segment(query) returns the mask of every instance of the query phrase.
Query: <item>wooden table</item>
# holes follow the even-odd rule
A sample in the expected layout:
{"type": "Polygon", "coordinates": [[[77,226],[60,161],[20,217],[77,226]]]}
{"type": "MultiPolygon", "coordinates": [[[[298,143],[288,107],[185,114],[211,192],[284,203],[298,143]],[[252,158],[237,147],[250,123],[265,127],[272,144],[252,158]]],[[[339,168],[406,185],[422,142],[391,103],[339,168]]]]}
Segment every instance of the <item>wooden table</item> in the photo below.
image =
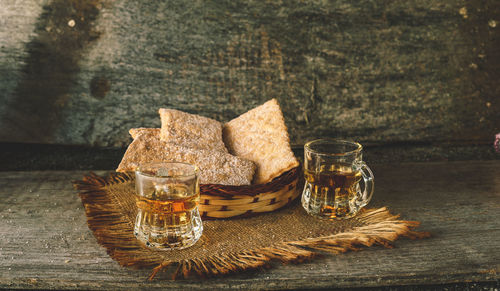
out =
{"type": "Polygon", "coordinates": [[[369,207],[388,206],[393,213],[400,213],[403,219],[422,221],[420,230],[432,232],[432,238],[414,241],[406,239],[397,240],[395,250],[376,247],[335,256],[329,255],[298,265],[277,265],[271,269],[206,280],[146,281],[149,271],[123,268],[107,256],[103,247],[99,246],[87,226],[85,214],[76,192],[70,181],[80,179],[86,171],[74,171],[0,172],[0,288],[76,288],[86,289],[115,288],[133,289],[138,288],[251,289],[334,288],[416,285],[420,286],[470,282],[481,282],[497,286],[500,276],[500,161],[483,161],[388,164],[372,165],[376,178],[375,196],[369,207]]]}

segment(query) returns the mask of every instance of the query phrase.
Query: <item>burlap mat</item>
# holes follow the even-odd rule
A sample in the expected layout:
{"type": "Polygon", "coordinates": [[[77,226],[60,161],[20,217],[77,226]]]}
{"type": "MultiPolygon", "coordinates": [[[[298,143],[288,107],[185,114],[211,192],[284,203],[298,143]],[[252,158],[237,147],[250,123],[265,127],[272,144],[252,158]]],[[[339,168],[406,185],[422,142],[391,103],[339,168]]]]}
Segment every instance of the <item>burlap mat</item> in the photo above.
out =
{"type": "Polygon", "coordinates": [[[353,219],[338,221],[319,220],[308,215],[297,202],[288,207],[271,213],[263,214],[254,217],[207,221],[203,222],[204,229],[202,237],[193,247],[177,251],[156,251],[145,247],[132,235],[136,213],[134,180],[129,176],[113,173],[105,178],[92,174],[85,176],[82,181],[75,181],[74,185],[78,190],[87,214],[88,224],[100,244],[106,248],[109,255],[123,266],[152,268],[151,280],[161,270],[171,270],[171,278],[187,277],[194,274],[204,277],[257,268],[268,265],[271,261],[294,262],[312,258],[319,253],[325,252],[336,254],[351,250],[357,250],[363,246],[382,245],[390,248],[393,241],[402,236],[413,238],[427,237],[429,233],[413,231],[419,222],[399,220],[397,215],[393,215],[385,208],[364,210],[353,219]]]}

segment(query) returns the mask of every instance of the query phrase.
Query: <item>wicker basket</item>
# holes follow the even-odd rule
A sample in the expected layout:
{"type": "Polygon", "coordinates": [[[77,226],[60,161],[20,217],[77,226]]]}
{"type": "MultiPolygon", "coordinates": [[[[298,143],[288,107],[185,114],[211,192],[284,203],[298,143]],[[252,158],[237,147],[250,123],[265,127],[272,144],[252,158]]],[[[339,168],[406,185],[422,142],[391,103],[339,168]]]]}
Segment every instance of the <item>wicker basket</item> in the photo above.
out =
{"type": "Polygon", "coordinates": [[[296,167],[276,178],[267,184],[243,186],[231,186],[208,184],[204,184],[200,185],[200,190],[201,196],[199,208],[202,219],[214,219],[249,216],[274,211],[292,202],[300,193],[299,189],[300,185],[300,167],[296,167]]]}

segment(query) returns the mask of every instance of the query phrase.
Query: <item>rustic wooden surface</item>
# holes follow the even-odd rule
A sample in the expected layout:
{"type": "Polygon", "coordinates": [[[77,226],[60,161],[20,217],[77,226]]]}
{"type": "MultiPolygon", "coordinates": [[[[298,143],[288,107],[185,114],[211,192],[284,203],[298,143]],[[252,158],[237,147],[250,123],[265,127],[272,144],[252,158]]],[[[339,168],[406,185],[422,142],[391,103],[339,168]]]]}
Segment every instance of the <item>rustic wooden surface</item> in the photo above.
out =
{"type": "Polygon", "coordinates": [[[128,128],[140,126],[151,127],[160,125],[157,110],[160,106],[171,107],[226,121],[274,96],[281,102],[293,144],[298,144],[317,136],[342,136],[364,141],[469,141],[492,142],[494,134],[500,131],[500,54],[500,2],[496,0],[354,1],[222,1],[90,0],[1,0],[0,8],[0,141],[119,146],[129,143],[128,128]]]}
{"type": "Polygon", "coordinates": [[[336,256],[327,255],[307,263],[295,265],[277,265],[272,269],[207,280],[146,281],[147,271],[133,270],[120,267],[106,255],[104,248],[100,247],[87,227],[83,207],[71,184],[71,180],[80,179],[85,172],[79,171],[0,172],[0,288],[85,289],[115,288],[132,289],[140,288],[211,289],[260,289],[362,287],[441,284],[463,282],[492,282],[494,288],[500,277],[500,161],[470,161],[465,162],[408,163],[380,164],[373,165],[376,181],[375,196],[370,207],[387,206],[395,213],[400,213],[404,219],[422,221],[420,229],[432,232],[433,238],[415,241],[404,239],[396,241],[396,249],[372,248],[336,256]]]}

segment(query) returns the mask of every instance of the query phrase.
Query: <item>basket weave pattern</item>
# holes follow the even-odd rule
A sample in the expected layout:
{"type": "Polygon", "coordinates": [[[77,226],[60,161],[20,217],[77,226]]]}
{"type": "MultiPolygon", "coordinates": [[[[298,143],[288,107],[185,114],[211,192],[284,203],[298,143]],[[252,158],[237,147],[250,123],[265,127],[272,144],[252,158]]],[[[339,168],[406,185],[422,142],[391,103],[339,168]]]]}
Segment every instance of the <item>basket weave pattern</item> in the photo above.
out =
{"type": "Polygon", "coordinates": [[[300,171],[300,167],[296,167],[283,174],[267,184],[243,186],[230,186],[210,184],[204,184],[200,185],[200,201],[199,208],[202,218],[207,219],[211,219],[235,217],[250,216],[262,213],[274,211],[292,202],[300,193],[299,189],[300,183],[299,175],[300,171]]]}
{"type": "MultiPolygon", "coordinates": [[[[200,202],[198,207],[203,220],[243,217],[248,217],[259,214],[274,211],[283,207],[289,204],[298,197],[300,193],[299,189],[303,182],[300,178],[300,166],[284,173],[270,182],[265,184],[238,186],[232,186],[216,184],[200,184],[200,202]]],[[[116,174],[114,177],[122,182],[132,182],[136,179],[132,172],[116,174]]]]}

